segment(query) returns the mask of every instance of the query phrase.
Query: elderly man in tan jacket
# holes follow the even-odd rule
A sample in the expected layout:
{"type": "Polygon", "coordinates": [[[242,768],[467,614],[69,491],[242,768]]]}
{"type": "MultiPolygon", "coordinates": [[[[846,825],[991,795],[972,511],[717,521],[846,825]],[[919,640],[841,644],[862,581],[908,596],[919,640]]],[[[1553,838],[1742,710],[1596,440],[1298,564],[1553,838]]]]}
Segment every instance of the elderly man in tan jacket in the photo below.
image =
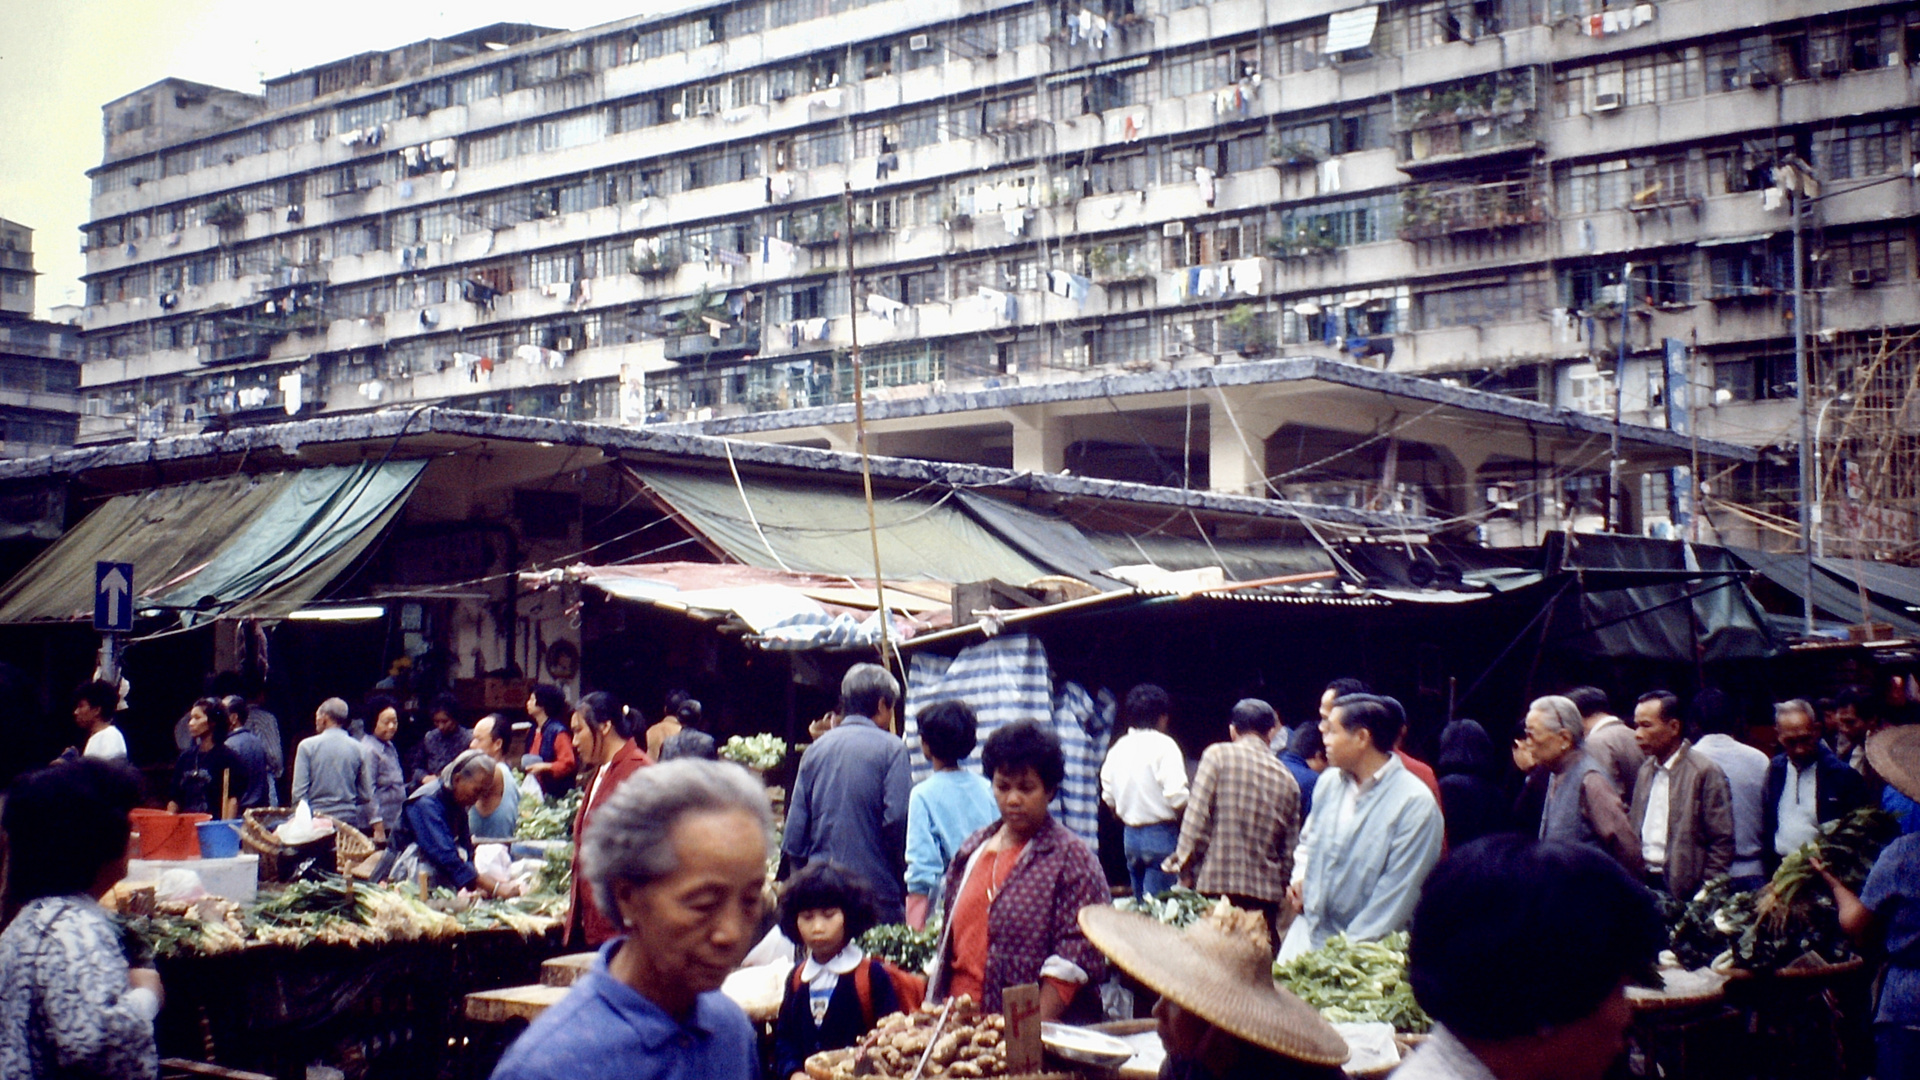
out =
{"type": "Polygon", "coordinates": [[[1677,696],[1663,690],[1642,694],[1635,708],[1635,734],[1646,757],[1638,773],[1630,817],[1641,841],[1647,884],[1685,902],[1710,880],[1729,871],[1735,850],[1731,787],[1722,769],[1704,754],[1694,753],[1690,742],[1683,737],[1677,696]]]}

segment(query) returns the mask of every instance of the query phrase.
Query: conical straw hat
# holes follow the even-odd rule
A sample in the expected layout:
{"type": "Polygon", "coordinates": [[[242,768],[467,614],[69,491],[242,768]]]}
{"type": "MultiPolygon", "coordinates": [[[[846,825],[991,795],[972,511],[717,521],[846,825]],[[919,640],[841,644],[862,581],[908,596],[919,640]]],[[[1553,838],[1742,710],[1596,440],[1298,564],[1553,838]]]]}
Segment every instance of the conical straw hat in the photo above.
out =
{"type": "MultiPolygon", "coordinates": [[[[1215,1026],[1251,1044],[1311,1065],[1334,1066],[1347,1062],[1350,1051],[1344,1039],[1314,1008],[1275,983],[1263,925],[1254,937],[1221,925],[1222,920],[1212,915],[1181,931],[1134,912],[1122,911],[1107,905],[1089,905],[1079,910],[1079,922],[1089,941],[1114,963],[1152,989],[1215,1026]]],[[[1227,912],[1261,923],[1259,915],[1227,908],[1227,912]]]]}

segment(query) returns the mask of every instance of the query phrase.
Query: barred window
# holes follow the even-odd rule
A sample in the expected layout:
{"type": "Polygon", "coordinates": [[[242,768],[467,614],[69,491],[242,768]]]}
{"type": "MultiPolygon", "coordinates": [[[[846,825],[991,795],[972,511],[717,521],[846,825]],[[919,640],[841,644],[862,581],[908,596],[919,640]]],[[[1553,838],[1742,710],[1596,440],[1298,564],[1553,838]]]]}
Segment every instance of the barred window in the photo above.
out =
{"type": "Polygon", "coordinates": [[[1827,169],[1828,179],[1835,180],[1879,175],[1900,170],[1904,166],[1903,129],[1908,125],[1896,119],[1848,125],[1826,134],[1816,142],[1818,159],[1827,169]]]}
{"type": "Polygon", "coordinates": [[[1628,186],[1632,179],[1630,164],[1625,158],[1608,161],[1583,163],[1569,167],[1560,182],[1559,202],[1565,214],[1579,216],[1617,209],[1626,204],[1629,193],[1628,186]]]}
{"type": "Polygon", "coordinates": [[[1534,318],[1547,307],[1550,288],[1544,271],[1512,275],[1499,281],[1423,293],[1418,296],[1421,328],[1426,329],[1518,322],[1534,318]]]}
{"type": "Polygon", "coordinates": [[[1826,245],[1826,257],[1822,263],[1823,273],[1831,275],[1830,285],[1863,285],[1906,281],[1912,278],[1908,237],[1904,229],[1878,229],[1858,231],[1838,237],[1829,234],[1826,245]]]}
{"type": "Polygon", "coordinates": [[[1093,363],[1097,365],[1120,365],[1132,362],[1143,362],[1158,358],[1159,352],[1151,321],[1148,316],[1132,316],[1127,318],[1107,320],[1092,336],[1093,363]]]}

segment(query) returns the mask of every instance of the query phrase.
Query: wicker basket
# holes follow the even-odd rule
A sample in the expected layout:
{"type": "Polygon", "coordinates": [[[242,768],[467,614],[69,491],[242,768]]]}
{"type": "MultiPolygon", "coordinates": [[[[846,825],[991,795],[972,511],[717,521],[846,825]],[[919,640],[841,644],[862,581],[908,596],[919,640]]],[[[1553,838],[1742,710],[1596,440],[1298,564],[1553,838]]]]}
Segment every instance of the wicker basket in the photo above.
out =
{"type": "Polygon", "coordinates": [[[283,881],[283,871],[292,861],[313,854],[310,849],[332,844],[336,871],[344,875],[375,852],[375,845],[367,836],[348,823],[330,818],[335,830],[330,835],[297,848],[285,844],[273,835],[273,830],[292,816],[291,808],[259,808],[244,811],[241,841],[243,848],[260,856],[260,879],[264,881],[283,881]]]}

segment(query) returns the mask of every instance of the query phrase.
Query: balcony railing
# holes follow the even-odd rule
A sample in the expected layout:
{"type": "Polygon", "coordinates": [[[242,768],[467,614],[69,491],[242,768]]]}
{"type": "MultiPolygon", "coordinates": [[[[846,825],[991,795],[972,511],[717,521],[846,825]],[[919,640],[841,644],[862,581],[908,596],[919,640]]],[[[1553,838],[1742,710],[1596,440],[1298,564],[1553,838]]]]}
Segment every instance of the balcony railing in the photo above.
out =
{"type": "Polygon", "coordinates": [[[1544,195],[1544,186],[1535,176],[1494,182],[1420,185],[1405,191],[1399,235],[1406,240],[1424,240],[1465,233],[1494,231],[1542,224],[1549,220],[1544,195]]]}
{"type": "Polygon", "coordinates": [[[264,358],[269,355],[272,346],[279,338],[278,334],[252,333],[219,339],[206,345],[206,363],[225,363],[264,358]]]}

